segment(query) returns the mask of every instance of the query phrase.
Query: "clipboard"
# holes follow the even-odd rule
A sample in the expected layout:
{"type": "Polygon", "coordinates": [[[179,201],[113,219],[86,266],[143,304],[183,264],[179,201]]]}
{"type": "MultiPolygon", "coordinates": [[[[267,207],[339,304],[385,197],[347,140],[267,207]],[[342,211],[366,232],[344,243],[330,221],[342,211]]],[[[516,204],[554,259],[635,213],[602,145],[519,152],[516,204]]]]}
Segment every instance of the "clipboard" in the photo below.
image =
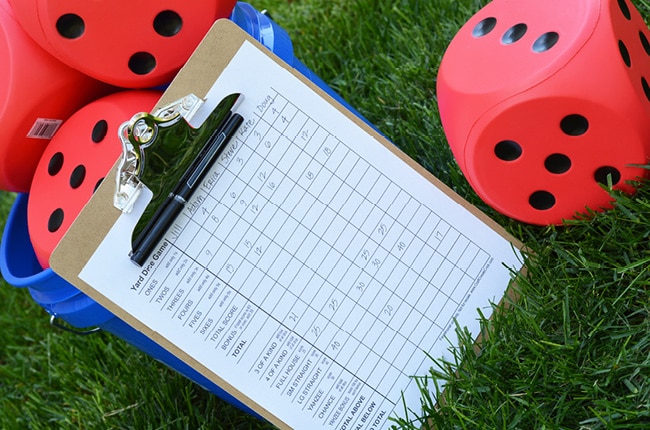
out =
{"type": "MultiPolygon", "coordinates": [[[[427,373],[428,354],[444,353],[453,343],[456,318],[478,336],[477,307],[489,309],[506,294],[512,271],[521,270],[520,243],[478,209],[469,204],[366,124],[226,19],[216,23],[161,98],[156,109],[193,94],[207,102],[236,90],[246,97],[240,108],[244,121],[229,152],[222,157],[174,226],[142,268],[133,266],[128,259],[129,233],[151,196],[141,196],[128,216],[114,207],[115,182],[104,180],[49,259],[53,270],[129,324],[135,327],[278,427],[384,428],[390,424],[388,417],[404,409],[402,395],[417,409],[417,387],[410,376],[427,373]],[[144,310],[137,297],[152,305],[151,311],[144,310]],[[112,268],[98,268],[107,257],[112,268]]],[[[118,176],[118,161],[106,178],[118,176]]]]}

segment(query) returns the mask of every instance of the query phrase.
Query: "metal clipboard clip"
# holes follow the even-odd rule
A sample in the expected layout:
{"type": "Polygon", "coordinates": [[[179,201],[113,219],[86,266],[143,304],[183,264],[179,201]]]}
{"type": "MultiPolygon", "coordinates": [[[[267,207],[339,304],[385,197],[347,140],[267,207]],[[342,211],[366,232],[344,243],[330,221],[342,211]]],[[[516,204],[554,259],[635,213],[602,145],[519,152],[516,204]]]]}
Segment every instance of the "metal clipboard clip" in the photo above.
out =
{"type": "Polygon", "coordinates": [[[131,260],[141,266],[163,234],[178,215],[204,175],[217,159],[243,120],[240,115],[232,111],[241,97],[241,93],[233,93],[222,99],[202,124],[195,129],[189,122],[204,103],[200,98],[192,94],[151,113],[143,112],[137,114],[119,127],[119,135],[123,150],[116,177],[116,186],[113,205],[126,214],[132,210],[144,186],[152,191],[153,196],[137,223],[132,236],[131,260]]]}

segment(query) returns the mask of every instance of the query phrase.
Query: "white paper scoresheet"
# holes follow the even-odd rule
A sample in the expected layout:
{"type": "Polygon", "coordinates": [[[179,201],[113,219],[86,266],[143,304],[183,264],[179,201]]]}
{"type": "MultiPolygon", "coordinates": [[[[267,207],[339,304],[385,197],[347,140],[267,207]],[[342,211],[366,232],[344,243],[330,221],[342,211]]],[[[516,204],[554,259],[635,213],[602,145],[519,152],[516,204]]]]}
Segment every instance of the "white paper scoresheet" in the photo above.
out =
{"type": "Polygon", "coordinates": [[[304,428],[371,429],[390,427],[389,416],[403,415],[402,393],[411,409],[419,410],[420,394],[412,375],[425,375],[432,363],[427,354],[440,358],[455,342],[454,319],[478,335],[477,307],[490,314],[490,302],[500,301],[511,277],[507,267],[518,270],[522,264],[511,244],[443,192],[250,43],[246,42],[219,78],[208,96],[208,106],[231,92],[242,92],[245,101],[236,109],[246,120],[179,218],[142,268],[129,263],[130,233],[146,203],[142,197],[133,213],[122,215],[80,274],[82,280],[291,427],[304,428]]]}

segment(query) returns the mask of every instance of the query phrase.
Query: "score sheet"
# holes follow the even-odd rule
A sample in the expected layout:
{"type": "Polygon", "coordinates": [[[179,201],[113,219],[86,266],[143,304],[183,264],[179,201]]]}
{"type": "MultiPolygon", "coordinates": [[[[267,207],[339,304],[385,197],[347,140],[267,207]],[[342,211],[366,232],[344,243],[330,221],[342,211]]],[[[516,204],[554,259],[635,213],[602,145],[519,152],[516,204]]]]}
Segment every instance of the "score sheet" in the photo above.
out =
{"type": "Polygon", "coordinates": [[[501,300],[514,270],[521,268],[520,255],[509,241],[431,182],[430,178],[347,116],[249,42],[245,42],[209,91],[206,105],[234,91],[245,95],[237,110],[246,120],[147,263],[141,268],[129,263],[130,234],[147,200],[141,197],[133,213],[122,214],[78,276],[105,298],[160,337],[188,355],[269,413],[277,425],[294,428],[381,429],[390,427],[389,417],[404,414],[404,403],[417,412],[421,398],[413,375],[427,375],[433,357],[446,356],[456,340],[454,320],[478,336],[479,330],[477,307],[489,316],[492,304],[501,300]]]}

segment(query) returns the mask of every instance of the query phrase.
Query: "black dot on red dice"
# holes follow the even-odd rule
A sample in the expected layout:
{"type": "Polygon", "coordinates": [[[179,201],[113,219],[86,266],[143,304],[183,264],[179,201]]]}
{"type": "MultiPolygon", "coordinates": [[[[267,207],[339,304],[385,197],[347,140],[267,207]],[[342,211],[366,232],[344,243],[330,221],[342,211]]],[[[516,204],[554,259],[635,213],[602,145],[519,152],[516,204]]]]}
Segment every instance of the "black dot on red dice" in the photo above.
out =
{"type": "Polygon", "coordinates": [[[95,125],[91,133],[91,138],[94,143],[101,143],[107,134],[108,130],[108,125],[106,120],[99,120],[95,125]]]}
{"type": "Polygon", "coordinates": [[[56,23],[56,28],[58,33],[63,37],[67,39],[76,39],[80,37],[84,34],[85,30],[85,25],[84,21],[80,16],[75,14],[69,13],[70,14],[65,14],[59,17],[56,23]]]}
{"type": "Polygon", "coordinates": [[[61,226],[63,222],[64,218],[64,212],[60,207],[51,213],[48,222],[48,231],[52,233],[56,232],[61,226]]]}
{"type": "Polygon", "coordinates": [[[631,13],[629,7],[626,2],[625,0],[618,0],[618,4],[621,11],[623,15],[627,20],[631,20],[631,13]]]}
{"type": "Polygon", "coordinates": [[[528,28],[526,24],[521,23],[515,25],[509,29],[504,34],[502,38],[502,43],[506,44],[512,44],[520,40],[526,33],[528,28]]]}
{"type": "Polygon", "coordinates": [[[174,36],[179,33],[182,27],[183,23],[182,19],[179,14],[171,10],[166,10],[161,12],[155,17],[153,25],[156,32],[160,35],[164,37],[170,37],[174,36]]]}
{"type": "Polygon", "coordinates": [[[551,193],[547,191],[540,190],[535,192],[531,195],[529,199],[529,204],[535,209],[540,210],[546,210],[550,209],[555,206],[556,202],[555,196],[551,193]]]}
{"type": "Polygon", "coordinates": [[[614,167],[610,166],[603,166],[596,170],[594,175],[594,179],[599,183],[606,186],[610,184],[615,185],[619,183],[621,179],[621,174],[619,170],[614,167]]]}
{"type": "Polygon", "coordinates": [[[522,155],[523,151],[521,147],[517,142],[510,140],[503,140],[496,144],[494,151],[496,156],[501,160],[506,161],[513,161],[518,159],[522,155]]]}
{"type": "Polygon", "coordinates": [[[490,33],[495,27],[497,22],[496,18],[492,17],[488,17],[480,21],[473,29],[472,34],[475,37],[482,37],[490,33]]]}
{"type": "Polygon", "coordinates": [[[63,166],[64,156],[62,152],[56,152],[50,159],[48,166],[48,173],[50,176],[54,176],[59,173],[63,166]]]}
{"type": "Polygon", "coordinates": [[[562,131],[566,134],[570,136],[578,136],[582,135],[588,131],[589,125],[589,121],[584,116],[577,114],[568,115],[561,120],[560,127],[562,131]]]}
{"type": "Polygon", "coordinates": [[[150,73],[155,69],[156,65],[156,60],[154,56],[150,53],[146,52],[138,52],[133,54],[129,60],[128,65],[129,69],[136,75],[146,75],[150,73]]]}
{"type": "Polygon", "coordinates": [[[533,43],[532,50],[537,53],[541,53],[547,51],[557,44],[559,40],[559,34],[556,32],[548,32],[543,34],[533,43]]]}
{"type": "Polygon", "coordinates": [[[86,169],[84,165],[78,165],[73,171],[70,177],[70,186],[74,189],[75,189],[81,186],[85,178],[86,174],[86,169]]]}
{"type": "Polygon", "coordinates": [[[571,168],[572,164],[571,159],[567,156],[563,154],[556,153],[551,155],[546,158],[545,163],[545,167],[550,173],[557,174],[561,174],[567,172],[571,168]]]}

